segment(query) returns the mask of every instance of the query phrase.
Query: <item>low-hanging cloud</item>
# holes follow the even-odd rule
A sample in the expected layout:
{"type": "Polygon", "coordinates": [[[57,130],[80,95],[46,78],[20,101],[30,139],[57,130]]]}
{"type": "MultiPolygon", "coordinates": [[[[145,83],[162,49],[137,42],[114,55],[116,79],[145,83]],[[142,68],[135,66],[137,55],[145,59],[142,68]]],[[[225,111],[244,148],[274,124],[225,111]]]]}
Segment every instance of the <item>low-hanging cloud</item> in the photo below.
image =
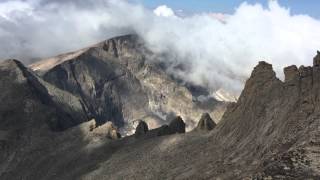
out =
{"type": "Polygon", "coordinates": [[[284,66],[295,64],[299,65],[303,64],[309,65],[316,51],[320,46],[320,21],[307,15],[290,15],[290,10],[280,6],[277,1],[270,1],[267,9],[259,4],[242,3],[233,14],[207,13],[187,15],[182,17],[174,13],[176,12],[164,5],[154,10],[147,9],[141,5],[126,1],[116,0],[79,0],[75,1],[43,0],[12,0],[0,2],[0,59],[17,58],[29,64],[33,58],[52,56],[64,52],[79,49],[111,37],[131,33],[136,33],[142,37],[154,52],[171,54],[166,60],[172,64],[181,64],[187,67],[183,70],[171,69],[171,72],[187,81],[206,86],[214,91],[222,88],[237,93],[242,89],[244,81],[249,75],[252,69],[259,60],[265,60],[273,64],[276,71],[280,75],[284,66]]]}

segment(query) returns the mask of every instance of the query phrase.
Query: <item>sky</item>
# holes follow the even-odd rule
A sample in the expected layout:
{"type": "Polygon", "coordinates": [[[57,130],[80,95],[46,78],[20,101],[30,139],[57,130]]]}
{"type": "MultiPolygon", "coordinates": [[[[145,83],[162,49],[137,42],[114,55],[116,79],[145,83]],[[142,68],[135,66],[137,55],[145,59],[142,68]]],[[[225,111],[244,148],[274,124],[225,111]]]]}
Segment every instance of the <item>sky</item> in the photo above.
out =
{"type": "Polygon", "coordinates": [[[127,34],[136,34],[144,41],[147,48],[157,54],[166,54],[166,58],[158,59],[168,64],[168,72],[183,79],[187,82],[207,87],[213,92],[222,89],[238,94],[241,92],[245,81],[259,61],[263,60],[272,64],[278,77],[283,78],[283,68],[290,65],[311,65],[317,50],[320,50],[320,19],[317,10],[320,5],[320,0],[288,0],[270,1],[214,0],[127,0],[0,0],[0,62],[5,59],[14,58],[19,60],[26,64],[30,64],[39,59],[77,50],[116,36],[127,34]],[[181,67],[185,67],[178,69],[173,67],[181,67]]]}
{"type": "MultiPolygon", "coordinates": [[[[161,5],[166,5],[170,7],[175,10],[183,10],[189,13],[213,12],[225,13],[232,14],[240,4],[244,2],[244,0],[135,0],[138,2],[143,4],[149,8],[153,8],[157,7],[161,5]]],[[[293,14],[307,14],[316,18],[320,19],[320,9],[319,11],[320,4],[320,0],[278,0],[279,4],[285,7],[290,9],[293,14]]],[[[245,0],[247,2],[251,4],[257,3],[261,4],[267,8],[268,0],[245,0]]]]}

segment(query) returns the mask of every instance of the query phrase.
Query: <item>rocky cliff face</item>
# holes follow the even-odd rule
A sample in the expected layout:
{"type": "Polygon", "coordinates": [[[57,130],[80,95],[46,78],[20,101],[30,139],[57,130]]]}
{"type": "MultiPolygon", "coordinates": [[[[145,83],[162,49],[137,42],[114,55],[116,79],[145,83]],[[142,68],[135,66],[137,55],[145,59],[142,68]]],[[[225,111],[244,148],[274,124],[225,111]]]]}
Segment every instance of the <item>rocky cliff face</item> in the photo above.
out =
{"type": "Polygon", "coordinates": [[[142,119],[148,122],[150,128],[155,128],[163,124],[174,115],[180,115],[185,119],[188,125],[188,129],[192,129],[195,125],[200,115],[204,112],[209,112],[213,116],[215,121],[219,121],[223,113],[227,103],[220,102],[212,98],[209,103],[204,103],[197,101],[189,87],[181,84],[171,77],[157,59],[157,55],[148,50],[137,36],[133,35],[129,35],[111,39],[79,51],[62,55],[39,62],[30,66],[34,70],[47,82],[80,98],[88,111],[88,117],[96,119],[100,125],[108,121],[114,122],[117,126],[122,128],[123,132],[133,133],[135,120],[142,119]]]}
{"type": "MultiPolygon", "coordinates": [[[[319,63],[320,53],[314,59],[314,67],[306,67],[302,66],[298,68],[295,65],[284,68],[285,78],[284,82],[277,79],[271,65],[264,62],[260,62],[253,72],[246,84],[244,89],[237,103],[229,107],[217,129],[217,137],[222,137],[224,145],[244,154],[249,158],[258,157],[262,160],[260,167],[261,172],[257,173],[257,176],[290,179],[319,178],[319,159],[315,158],[320,152],[319,139],[318,141],[320,117],[319,110],[320,74],[319,63]]],[[[230,158],[237,158],[235,151],[230,158]]]]}
{"type": "Polygon", "coordinates": [[[12,128],[10,127],[16,128],[20,126],[31,125],[33,121],[37,127],[46,123],[53,131],[61,131],[86,121],[87,117],[85,113],[85,109],[81,100],[70,94],[62,91],[44,82],[32,72],[26,68],[17,60],[7,60],[0,64],[0,87],[1,93],[0,98],[1,102],[0,109],[0,114],[1,120],[0,124],[2,129],[12,128]]]}

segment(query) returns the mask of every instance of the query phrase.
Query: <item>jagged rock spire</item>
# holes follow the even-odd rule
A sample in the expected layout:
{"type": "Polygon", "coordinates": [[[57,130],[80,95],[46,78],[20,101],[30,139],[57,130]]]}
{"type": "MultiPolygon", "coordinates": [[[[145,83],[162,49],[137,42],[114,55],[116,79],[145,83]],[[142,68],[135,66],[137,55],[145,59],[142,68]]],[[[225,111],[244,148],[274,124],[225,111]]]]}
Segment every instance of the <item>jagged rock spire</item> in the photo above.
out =
{"type": "Polygon", "coordinates": [[[313,66],[320,66],[320,51],[317,51],[317,55],[314,57],[313,62],[313,66]]]}
{"type": "Polygon", "coordinates": [[[287,82],[298,78],[299,76],[299,72],[297,66],[293,65],[289,66],[284,68],[285,79],[285,82],[287,82]]]}
{"type": "Polygon", "coordinates": [[[185,133],[185,124],[181,117],[179,116],[178,116],[172,120],[169,125],[170,131],[173,133],[185,133]]]}
{"type": "Polygon", "coordinates": [[[149,130],[148,127],[147,123],[141,120],[140,119],[138,126],[136,127],[135,136],[137,138],[138,138],[146,134],[148,131],[149,130]]]}
{"type": "Polygon", "coordinates": [[[164,125],[159,128],[158,129],[157,136],[161,136],[173,134],[178,133],[185,133],[185,124],[181,117],[179,116],[176,117],[171,121],[169,125],[164,125]]]}
{"type": "Polygon", "coordinates": [[[212,119],[208,113],[203,113],[201,117],[196,128],[196,130],[204,130],[209,131],[213,129],[216,125],[216,124],[212,119]]]}

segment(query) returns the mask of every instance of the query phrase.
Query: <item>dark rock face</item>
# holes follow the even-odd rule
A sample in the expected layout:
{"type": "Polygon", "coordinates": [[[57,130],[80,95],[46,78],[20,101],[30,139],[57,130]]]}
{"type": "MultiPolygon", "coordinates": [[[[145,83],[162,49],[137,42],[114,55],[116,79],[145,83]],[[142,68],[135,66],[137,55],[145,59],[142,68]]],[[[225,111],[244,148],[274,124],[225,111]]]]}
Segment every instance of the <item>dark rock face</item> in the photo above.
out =
{"type": "Polygon", "coordinates": [[[179,116],[177,116],[171,121],[169,125],[162,125],[161,127],[154,129],[151,130],[147,132],[148,137],[152,137],[161,136],[170,135],[178,133],[185,133],[185,124],[181,117],[179,116]]]}
{"type": "Polygon", "coordinates": [[[318,51],[317,50],[317,55],[314,57],[313,62],[313,66],[320,66],[320,52],[318,51]]]}
{"type": "Polygon", "coordinates": [[[70,94],[64,93],[44,82],[35,75],[28,69],[22,65],[18,60],[7,60],[0,64],[0,88],[1,92],[0,97],[1,102],[7,102],[0,105],[0,128],[18,127],[20,123],[27,126],[27,122],[31,124],[29,120],[39,125],[47,124],[53,131],[61,131],[86,121],[87,117],[82,102],[77,98],[70,94]]]}
{"type": "Polygon", "coordinates": [[[168,125],[164,125],[162,126],[157,129],[156,128],[157,134],[157,136],[161,136],[173,134],[169,126],[168,125]]]}
{"type": "Polygon", "coordinates": [[[147,123],[141,120],[140,119],[138,126],[136,127],[135,136],[136,137],[138,138],[145,135],[148,131],[148,127],[147,123]]]}
{"type": "Polygon", "coordinates": [[[204,113],[201,117],[196,128],[196,130],[202,130],[209,131],[213,129],[216,125],[217,124],[213,121],[208,113],[204,113]]]}
{"type": "Polygon", "coordinates": [[[123,126],[124,122],[122,111],[129,111],[128,113],[132,110],[139,110],[143,108],[147,102],[147,98],[143,91],[139,81],[128,71],[112,61],[104,61],[100,60],[96,50],[92,50],[92,52],[88,52],[77,58],[80,60],[72,61],[68,61],[67,63],[59,65],[47,72],[44,76],[44,80],[53,84],[62,89],[78,96],[84,101],[88,111],[88,116],[96,119],[98,124],[102,124],[108,121],[112,121],[118,126],[123,126]],[[128,108],[130,104],[131,109],[128,108]]]}
{"type": "Polygon", "coordinates": [[[169,125],[170,130],[173,134],[176,133],[185,133],[185,126],[186,126],[184,122],[180,116],[178,116],[172,120],[169,125]]]}

